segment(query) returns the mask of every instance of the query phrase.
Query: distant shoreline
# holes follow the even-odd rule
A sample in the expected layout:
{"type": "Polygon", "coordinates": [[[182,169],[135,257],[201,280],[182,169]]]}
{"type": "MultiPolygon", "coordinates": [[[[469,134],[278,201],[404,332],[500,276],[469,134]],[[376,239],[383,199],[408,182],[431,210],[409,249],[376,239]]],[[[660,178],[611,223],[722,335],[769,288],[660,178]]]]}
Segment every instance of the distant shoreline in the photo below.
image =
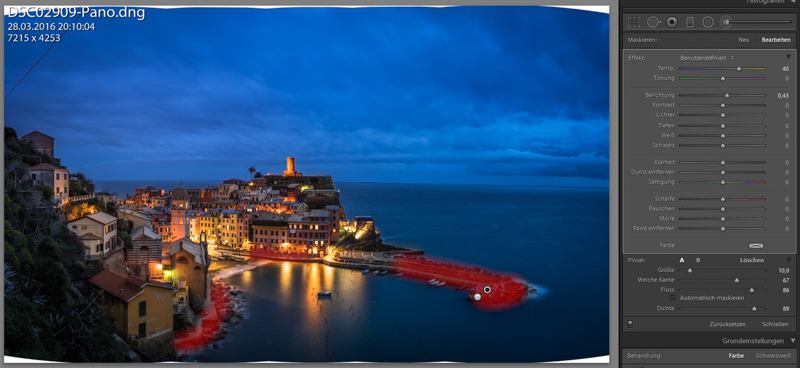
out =
{"type": "MultiPolygon", "coordinates": [[[[591,189],[606,190],[611,189],[607,186],[567,186],[545,185],[506,184],[476,184],[454,183],[427,183],[405,182],[382,182],[360,181],[343,181],[337,180],[336,183],[361,184],[414,185],[427,185],[434,186],[485,187],[489,186],[496,187],[512,187],[535,188],[552,188],[575,189],[591,189]]],[[[116,183],[125,182],[139,182],[143,184],[147,183],[170,182],[203,182],[222,183],[225,179],[93,179],[93,182],[112,182],[116,183]]],[[[167,188],[159,188],[162,189],[169,189],[167,188]]]]}
{"type": "Polygon", "coordinates": [[[209,274],[232,267],[236,265],[241,265],[242,263],[243,262],[231,261],[212,260],[208,270],[209,274]]]}

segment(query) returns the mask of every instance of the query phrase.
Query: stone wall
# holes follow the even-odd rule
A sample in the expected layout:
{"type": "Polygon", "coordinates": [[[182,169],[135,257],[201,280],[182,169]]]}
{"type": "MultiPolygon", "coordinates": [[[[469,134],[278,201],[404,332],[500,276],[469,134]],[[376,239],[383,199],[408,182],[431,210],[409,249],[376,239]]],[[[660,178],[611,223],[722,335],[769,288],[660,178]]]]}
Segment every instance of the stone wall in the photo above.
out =
{"type": "Polygon", "coordinates": [[[176,331],[185,328],[192,326],[196,323],[196,316],[194,311],[188,306],[181,313],[177,314],[173,314],[173,324],[175,327],[176,331]]]}
{"type": "Polygon", "coordinates": [[[139,350],[155,361],[177,361],[177,356],[174,348],[173,341],[174,335],[172,330],[144,339],[139,342],[139,350]]]}
{"type": "Polygon", "coordinates": [[[105,269],[127,274],[127,270],[125,262],[125,253],[122,247],[112,254],[108,256],[103,260],[105,267],[105,269]]]}

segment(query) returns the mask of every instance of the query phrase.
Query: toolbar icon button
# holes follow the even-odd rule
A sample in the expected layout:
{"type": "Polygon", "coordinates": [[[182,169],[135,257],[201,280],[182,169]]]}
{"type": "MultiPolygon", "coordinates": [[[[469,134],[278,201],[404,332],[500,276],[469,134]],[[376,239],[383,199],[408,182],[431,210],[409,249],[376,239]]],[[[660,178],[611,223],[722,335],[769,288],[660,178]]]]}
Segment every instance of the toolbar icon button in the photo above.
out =
{"type": "Polygon", "coordinates": [[[678,25],[678,21],[676,17],[668,17],[667,20],[667,26],[671,28],[673,28],[677,26],[678,25]]]}

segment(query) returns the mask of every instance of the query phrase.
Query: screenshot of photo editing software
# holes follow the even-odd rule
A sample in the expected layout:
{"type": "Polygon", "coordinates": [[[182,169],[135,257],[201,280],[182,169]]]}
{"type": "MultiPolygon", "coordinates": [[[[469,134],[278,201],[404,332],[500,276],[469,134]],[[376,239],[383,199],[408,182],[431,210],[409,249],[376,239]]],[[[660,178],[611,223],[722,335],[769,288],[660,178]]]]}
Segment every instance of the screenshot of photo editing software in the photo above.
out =
{"type": "Polygon", "coordinates": [[[285,1],[92,1],[70,4],[26,1],[4,6],[3,84],[4,362],[139,363],[358,363],[406,365],[435,362],[574,367],[673,368],[799,368],[797,316],[798,8],[795,0],[604,0],[285,1]]]}

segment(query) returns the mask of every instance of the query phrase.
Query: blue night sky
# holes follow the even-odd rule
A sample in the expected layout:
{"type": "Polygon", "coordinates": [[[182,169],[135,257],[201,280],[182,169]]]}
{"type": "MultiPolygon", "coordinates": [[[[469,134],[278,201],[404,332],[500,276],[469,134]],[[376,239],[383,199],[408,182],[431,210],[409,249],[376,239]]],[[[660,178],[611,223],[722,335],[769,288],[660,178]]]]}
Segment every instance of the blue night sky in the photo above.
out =
{"type": "MultiPolygon", "coordinates": [[[[284,171],[286,156],[296,156],[297,170],[306,174],[330,174],[338,181],[588,186],[608,187],[608,15],[578,10],[536,7],[457,7],[427,8],[146,9],[146,19],[81,19],[96,23],[96,31],[70,31],[5,101],[5,124],[23,135],[36,129],[56,138],[56,155],[71,172],[79,171],[96,180],[249,178],[247,168],[252,165],[265,174],[284,171]]],[[[7,94],[50,44],[5,43],[5,90],[7,94]]]]}

